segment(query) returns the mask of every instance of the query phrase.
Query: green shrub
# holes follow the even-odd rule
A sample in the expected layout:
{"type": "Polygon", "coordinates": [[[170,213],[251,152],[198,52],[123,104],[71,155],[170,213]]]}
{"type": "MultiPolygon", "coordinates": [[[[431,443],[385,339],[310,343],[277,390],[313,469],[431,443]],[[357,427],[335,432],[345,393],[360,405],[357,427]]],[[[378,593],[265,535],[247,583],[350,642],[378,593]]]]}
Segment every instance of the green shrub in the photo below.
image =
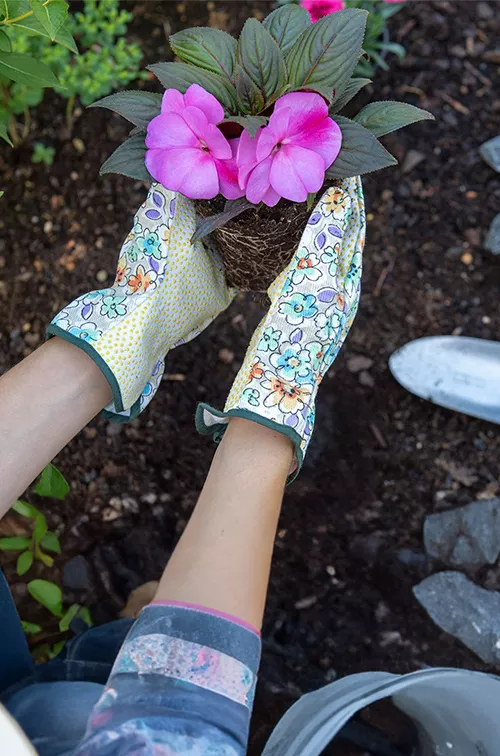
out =
{"type": "Polygon", "coordinates": [[[31,158],[31,162],[35,164],[42,163],[48,167],[52,166],[54,159],[56,151],[54,147],[47,146],[39,142],[35,142],[33,145],[33,153],[31,158]]]}

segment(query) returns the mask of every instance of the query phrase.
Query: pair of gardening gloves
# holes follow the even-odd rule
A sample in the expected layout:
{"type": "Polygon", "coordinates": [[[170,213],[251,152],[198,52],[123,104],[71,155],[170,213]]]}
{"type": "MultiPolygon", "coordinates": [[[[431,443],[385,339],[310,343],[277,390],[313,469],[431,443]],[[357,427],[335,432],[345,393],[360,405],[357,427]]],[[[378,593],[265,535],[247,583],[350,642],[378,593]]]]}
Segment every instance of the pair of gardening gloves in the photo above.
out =
{"type": "MultiPolygon", "coordinates": [[[[200,241],[190,243],[197,224],[193,202],[154,183],[146,200],[136,214],[133,227],[121,249],[115,281],[111,287],[81,295],[58,314],[48,327],[48,335],[56,335],[83,349],[96,362],[111,385],[114,400],[104,411],[106,417],[123,422],[135,418],[154,397],[163,374],[166,355],[171,349],[196,337],[229,305],[237,292],[226,284],[223,266],[215,249],[200,241]]],[[[254,333],[241,368],[236,377],[223,412],[201,403],[195,416],[199,431],[220,439],[231,417],[245,417],[287,435],[295,445],[294,476],[300,469],[314,427],[315,401],[319,383],[339,352],[355,316],[359,300],[365,228],[365,213],[360,177],[343,180],[341,186],[328,189],[312,212],[292,261],[268,289],[271,306],[254,333]]]]}

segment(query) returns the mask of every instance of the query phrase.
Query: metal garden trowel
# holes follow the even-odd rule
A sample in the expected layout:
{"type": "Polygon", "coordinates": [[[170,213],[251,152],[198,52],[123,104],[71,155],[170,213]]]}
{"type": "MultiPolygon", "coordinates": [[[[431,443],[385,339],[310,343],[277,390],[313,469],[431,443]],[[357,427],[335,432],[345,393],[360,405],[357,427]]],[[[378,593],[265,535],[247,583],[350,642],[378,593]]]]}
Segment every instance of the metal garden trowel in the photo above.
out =
{"type": "Polygon", "coordinates": [[[405,345],[392,354],[389,360],[389,366],[393,375],[400,384],[409,391],[440,406],[500,424],[500,342],[476,338],[456,336],[437,336],[420,338],[405,345]]]}

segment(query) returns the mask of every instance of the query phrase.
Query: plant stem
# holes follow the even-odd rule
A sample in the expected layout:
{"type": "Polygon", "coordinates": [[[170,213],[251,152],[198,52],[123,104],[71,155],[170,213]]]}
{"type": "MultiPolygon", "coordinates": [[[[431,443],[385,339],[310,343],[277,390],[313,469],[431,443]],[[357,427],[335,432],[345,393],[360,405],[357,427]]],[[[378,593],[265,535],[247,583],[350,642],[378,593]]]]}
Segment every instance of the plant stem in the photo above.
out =
{"type": "Polygon", "coordinates": [[[71,132],[73,124],[73,112],[75,101],[76,95],[72,94],[68,99],[66,107],[66,120],[67,126],[70,132],[71,132]]]}
{"type": "Polygon", "coordinates": [[[28,136],[30,132],[31,124],[31,116],[30,111],[28,106],[25,106],[24,111],[24,116],[25,120],[22,135],[23,142],[28,136]]]}
{"type": "Polygon", "coordinates": [[[18,147],[21,141],[18,134],[16,121],[13,115],[9,121],[8,130],[14,147],[18,147]]]}

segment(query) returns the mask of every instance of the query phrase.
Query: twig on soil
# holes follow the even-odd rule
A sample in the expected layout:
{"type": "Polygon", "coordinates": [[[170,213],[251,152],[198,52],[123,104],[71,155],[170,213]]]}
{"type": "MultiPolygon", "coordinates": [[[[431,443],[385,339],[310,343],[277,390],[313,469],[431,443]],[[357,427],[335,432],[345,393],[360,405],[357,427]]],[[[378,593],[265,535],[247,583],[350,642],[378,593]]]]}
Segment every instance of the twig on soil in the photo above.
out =
{"type": "Polygon", "coordinates": [[[373,296],[378,297],[380,296],[383,286],[388,275],[392,272],[394,265],[394,258],[388,264],[381,272],[377,281],[376,285],[373,290],[373,296]]]}
{"type": "Polygon", "coordinates": [[[369,426],[376,440],[383,449],[387,448],[387,443],[384,437],[379,429],[376,424],[372,422],[369,426]]]}
{"type": "Polygon", "coordinates": [[[492,81],[480,71],[480,70],[467,60],[465,60],[464,65],[472,74],[488,88],[492,86],[492,81]]]}
{"type": "Polygon", "coordinates": [[[464,105],[459,101],[453,98],[446,93],[438,90],[437,94],[446,102],[450,105],[458,112],[464,115],[469,115],[470,111],[468,107],[464,105]]]}

